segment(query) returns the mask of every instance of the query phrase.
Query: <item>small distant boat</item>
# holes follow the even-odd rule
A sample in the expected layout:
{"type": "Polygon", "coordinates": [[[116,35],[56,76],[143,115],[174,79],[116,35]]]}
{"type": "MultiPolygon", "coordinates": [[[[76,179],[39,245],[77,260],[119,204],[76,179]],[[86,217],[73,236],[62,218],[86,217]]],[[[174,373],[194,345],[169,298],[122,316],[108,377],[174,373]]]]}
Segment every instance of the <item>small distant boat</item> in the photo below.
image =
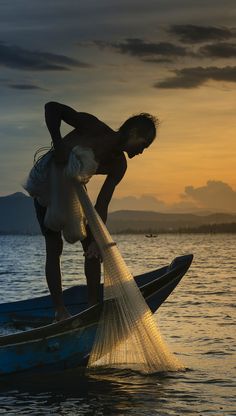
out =
{"type": "MultiPolygon", "coordinates": [[[[86,303],[87,295],[87,285],[81,285],[64,290],[64,297],[67,308],[73,316],[61,322],[52,323],[54,313],[50,295],[46,296],[9,303],[0,304],[0,326],[4,329],[11,327],[18,328],[18,332],[0,336],[0,376],[25,373],[48,372],[86,366],[94,341],[97,326],[102,307],[102,285],[100,294],[101,303],[92,307],[88,308],[86,303]]],[[[156,270],[139,275],[135,277],[136,282],[150,309],[154,313],[175,288],[190,266],[193,258],[192,254],[174,258],[171,264],[156,270]]]]}
{"type": "Polygon", "coordinates": [[[148,238],[153,238],[157,237],[157,235],[150,233],[152,234],[146,234],[145,236],[148,238]]]}

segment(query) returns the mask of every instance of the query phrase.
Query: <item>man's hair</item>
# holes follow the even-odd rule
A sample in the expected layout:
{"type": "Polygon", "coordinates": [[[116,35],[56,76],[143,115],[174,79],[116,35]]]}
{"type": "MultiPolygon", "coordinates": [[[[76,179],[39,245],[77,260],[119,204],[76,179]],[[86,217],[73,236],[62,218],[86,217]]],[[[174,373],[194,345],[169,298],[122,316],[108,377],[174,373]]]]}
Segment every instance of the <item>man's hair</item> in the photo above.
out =
{"type": "Polygon", "coordinates": [[[137,129],[138,132],[141,136],[146,138],[148,144],[152,143],[156,136],[156,130],[159,124],[159,120],[155,117],[148,113],[140,113],[140,114],[132,116],[125,121],[118,130],[122,137],[123,136],[126,140],[129,136],[129,134],[132,129],[137,129]],[[147,136],[147,132],[150,132],[150,136],[148,138],[147,136]]]}

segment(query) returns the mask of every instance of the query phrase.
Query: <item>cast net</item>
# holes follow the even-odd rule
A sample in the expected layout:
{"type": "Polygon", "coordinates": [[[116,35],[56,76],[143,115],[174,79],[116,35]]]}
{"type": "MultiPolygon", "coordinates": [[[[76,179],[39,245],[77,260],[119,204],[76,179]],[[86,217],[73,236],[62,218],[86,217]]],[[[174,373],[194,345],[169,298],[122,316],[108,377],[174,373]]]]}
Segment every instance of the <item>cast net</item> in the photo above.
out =
{"type": "Polygon", "coordinates": [[[132,275],[124,261],[116,245],[104,224],[94,208],[83,185],[78,182],[76,186],[80,202],[94,237],[98,245],[103,259],[104,275],[104,300],[103,307],[96,334],[95,340],[89,360],[88,367],[92,368],[97,367],[108,367],[131,368],[146,373],[151,373],[159,371],[176,371],[184,368],[180,362],[170,351],[163,339],[151,312],[140,291],[132,275]]]}

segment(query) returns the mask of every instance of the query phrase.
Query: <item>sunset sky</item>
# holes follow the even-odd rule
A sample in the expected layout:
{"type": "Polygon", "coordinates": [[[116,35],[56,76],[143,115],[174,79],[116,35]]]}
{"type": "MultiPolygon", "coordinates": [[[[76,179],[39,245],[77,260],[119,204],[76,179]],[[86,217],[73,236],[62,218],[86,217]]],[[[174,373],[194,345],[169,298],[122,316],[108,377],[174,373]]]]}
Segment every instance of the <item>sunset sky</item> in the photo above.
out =
{"type": "MultiPolygon", "coordinates": [[[[178,212],[213,211],[236,212],[236,60],[236,0],[145,0],[97,0],[47,0],[20,0],[14,1],[0,0],[0,68],[1,101],[0,148],[0,196],[23,190],[21,186],[32,164],[33,155],[38,147],[50,145],[50,138],[44,122],[44,104],[51,100],[66,104],[78,110],[92,113],[116,130],[128,117],[139,112],[149,112],[161,119],[158,136],[154,144],[141,155],[129,161],[126,176],[116,190],[110,209],[147,209],[166,212],[178,212]]],[[[103,178],[93,178],[89,186],[90,195],[94,199],[103,178]]],[[[63,126],[64,133],[70,130],[63,126]]]]}

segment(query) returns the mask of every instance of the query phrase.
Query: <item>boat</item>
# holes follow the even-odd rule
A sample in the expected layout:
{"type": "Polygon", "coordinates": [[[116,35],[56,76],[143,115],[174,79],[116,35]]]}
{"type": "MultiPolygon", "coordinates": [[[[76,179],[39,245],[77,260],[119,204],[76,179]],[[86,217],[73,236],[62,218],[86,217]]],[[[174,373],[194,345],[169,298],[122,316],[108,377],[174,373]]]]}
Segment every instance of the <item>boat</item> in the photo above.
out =
{"type": "MultiPolygon", "coordinates": [[[[72,316],[64,321],[53,322],[54,313],[50,295],[15,302],[0,304],[0,325],[2,329],[14,328],[17,332],[0,336],[0,376],[31,373],[58,371],[80,367],[86,367],[95,337],[96,330],[102,307],[103,288],[101,284],[100,297],[100,303],[89,308],[87,304],[87,285],[80,285],[64,290],[64,297],[65,303],[72,316]]],[[[176,257],[169,265],[134,277],[136,282],[150,309],[154,313],[171,293],[190,267],[193,257],[192,254],[176,257]]]]}

